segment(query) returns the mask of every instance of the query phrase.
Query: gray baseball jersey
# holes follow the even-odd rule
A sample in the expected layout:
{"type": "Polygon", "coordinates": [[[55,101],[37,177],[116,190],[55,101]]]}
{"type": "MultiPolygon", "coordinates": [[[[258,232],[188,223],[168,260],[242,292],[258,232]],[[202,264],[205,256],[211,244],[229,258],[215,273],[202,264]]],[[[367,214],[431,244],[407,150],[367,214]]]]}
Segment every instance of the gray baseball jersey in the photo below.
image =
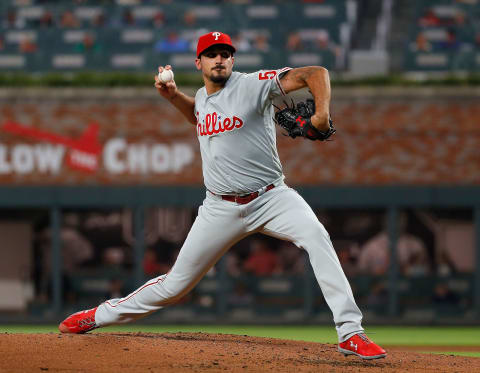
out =
{"type": "Polygon", "coordinates": [[[198,90],[195,97],[195,114],[197,118],[197,134],[200,145],[204,182],[207,189],[216,194],[246,194],[260,189],[266,185],[283,178],[282,168],[277,151],[275,125],[273,121],[273,108],[271,104],[274,97],[284,94],[279,78],[291,68],[284,68],[279,70],[263,71],[247,74],[233,71],[224,88],[208,96],[205,87],[198,90]]]}

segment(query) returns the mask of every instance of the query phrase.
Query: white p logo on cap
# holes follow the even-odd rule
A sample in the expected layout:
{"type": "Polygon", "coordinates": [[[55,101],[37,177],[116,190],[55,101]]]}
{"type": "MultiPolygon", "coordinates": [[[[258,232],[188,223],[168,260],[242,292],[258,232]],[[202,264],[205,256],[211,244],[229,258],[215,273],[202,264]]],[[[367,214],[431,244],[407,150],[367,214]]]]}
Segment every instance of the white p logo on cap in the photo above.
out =
{"type": "Polygon", "coordinates": [[[215,38],[215,40],[219,40],[218,39],[221,35],[221,33],[219,32],[213,32],[212,34],[215,38]]]}

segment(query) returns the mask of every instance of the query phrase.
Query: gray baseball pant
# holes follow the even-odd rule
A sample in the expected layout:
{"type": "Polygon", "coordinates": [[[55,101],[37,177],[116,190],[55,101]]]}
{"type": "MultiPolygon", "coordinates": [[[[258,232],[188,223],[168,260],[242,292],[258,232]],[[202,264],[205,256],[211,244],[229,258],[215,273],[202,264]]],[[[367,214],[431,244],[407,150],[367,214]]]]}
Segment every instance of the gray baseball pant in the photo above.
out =
{"type": "Polygon", "coordinates": [[[126,297],[108,300],[99,306],[95,316],[97,325],[102,326],[130,322],[148,315],[164,307],[175,303],[189,292],[232,245],[250,234],[258,232],[293,242],[298,247],[307,251],[315,275],[326,301],[332,312],[340,343],[363,330],[361,325],[362,315],[355,302],[351,288],[341,266],[330,239],[329,235],[310,207],[298,193],[281,182],[273,189],[263,194],[247,204],[239,204],[224,200],[220,197],[208,192],[189,233],[170,272],[149,281],[126,297]]]}

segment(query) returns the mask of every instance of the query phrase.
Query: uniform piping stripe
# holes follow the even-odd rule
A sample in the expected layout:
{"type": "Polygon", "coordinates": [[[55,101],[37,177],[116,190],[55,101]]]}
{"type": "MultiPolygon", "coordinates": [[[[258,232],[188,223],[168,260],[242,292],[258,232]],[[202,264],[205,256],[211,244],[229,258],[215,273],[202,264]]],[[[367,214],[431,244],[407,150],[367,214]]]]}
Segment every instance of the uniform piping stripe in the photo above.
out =
{"type": "Polygon", "coordinates": [[[275,78],[277,84],[283,96],[287,96],[286,95],[285,91],[284,91],[279,79],[279,76],[283,73],[292,69],[293,68],[287,67],[285,67],[280,70],[279,71],[275,78]]]}
{"type": "Polygon", "coordinates": [[[156,281],[152,283],[148,283],[143,286],[139,289],[130,295],[126,298],[120,301],[115,305],[110,304],[109,301],[106,301],[105,303],[114,308],[118,306],[119,304],[124,302],[126,301],[137,294],[142,290],[149,286],[158,284],[159,282],[163,282],[167,276],[169,272],[162,278],[160,278],[156,281]]]}

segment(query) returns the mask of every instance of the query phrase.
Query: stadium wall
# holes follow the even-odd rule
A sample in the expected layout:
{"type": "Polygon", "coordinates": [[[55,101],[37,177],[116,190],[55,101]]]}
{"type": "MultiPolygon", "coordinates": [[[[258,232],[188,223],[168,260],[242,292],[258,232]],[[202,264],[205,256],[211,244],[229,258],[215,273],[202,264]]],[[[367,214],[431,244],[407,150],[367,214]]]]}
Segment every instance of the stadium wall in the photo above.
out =
{"type": "MultiPolygon", "coordinates": [[[[143,236],[145,209],[151,206],[199,206],[205,192],[202,185],[201,164],[195,137],[195,128],[189,125],[150,89],[4,89],[0,91],[0,180],[1,184],[0,207],[6,209],[47,208],[50,215],[53,289],[51,307],[51,316],[63,312],[61,280],[60,239],[62,212],[65,208],[117,207],[128,206],[134,210],[135,242],[135,284],[142,283],[144,277],[141,261],[145,248],[143,236]]],[[[479,88],[342,88],[334,89],[332,101],[332,115],[339,130],[334,141],[323,143],[300,142],[278,135],[278,146],[288,183],[296,187],[313,207],[385,208],[388,216],[388,233],[392,243],[398,239],[397,222],[399,209],[414,207],[464,207],[473,211],[476,240],[476,271],[469,280],[473,289],[471,323],[480,312],[480,153],[479,108],[477,104],[480,93],[479,88]]],[[[388,313],[392,318],[397,313],[399,272],[394,259],[388,275],[389,288],[388,313]]],[[[307,314],[313,310],[313,294],[305,292],[305,310],[307,314]]],[[[396,250],[392,244],[392,259],[396,250]]]]}
{"type": "MultiPolygon", "coordinates": [[[[159,97],[153,89],[116,88],[112,89],[4,89],[0,91],[0,183],[13,185],[202,185],[200,153],[195,138],[196,132],[179,113],[159,97]]],[[[289,185],[480,185],[480,135],[478,128],[480,88],[374,88],[334,88],[331,111],[338,130],[335,141],[322,143],[298,142],[283,136],[277,137],[279,151],[289,185]]]]}

